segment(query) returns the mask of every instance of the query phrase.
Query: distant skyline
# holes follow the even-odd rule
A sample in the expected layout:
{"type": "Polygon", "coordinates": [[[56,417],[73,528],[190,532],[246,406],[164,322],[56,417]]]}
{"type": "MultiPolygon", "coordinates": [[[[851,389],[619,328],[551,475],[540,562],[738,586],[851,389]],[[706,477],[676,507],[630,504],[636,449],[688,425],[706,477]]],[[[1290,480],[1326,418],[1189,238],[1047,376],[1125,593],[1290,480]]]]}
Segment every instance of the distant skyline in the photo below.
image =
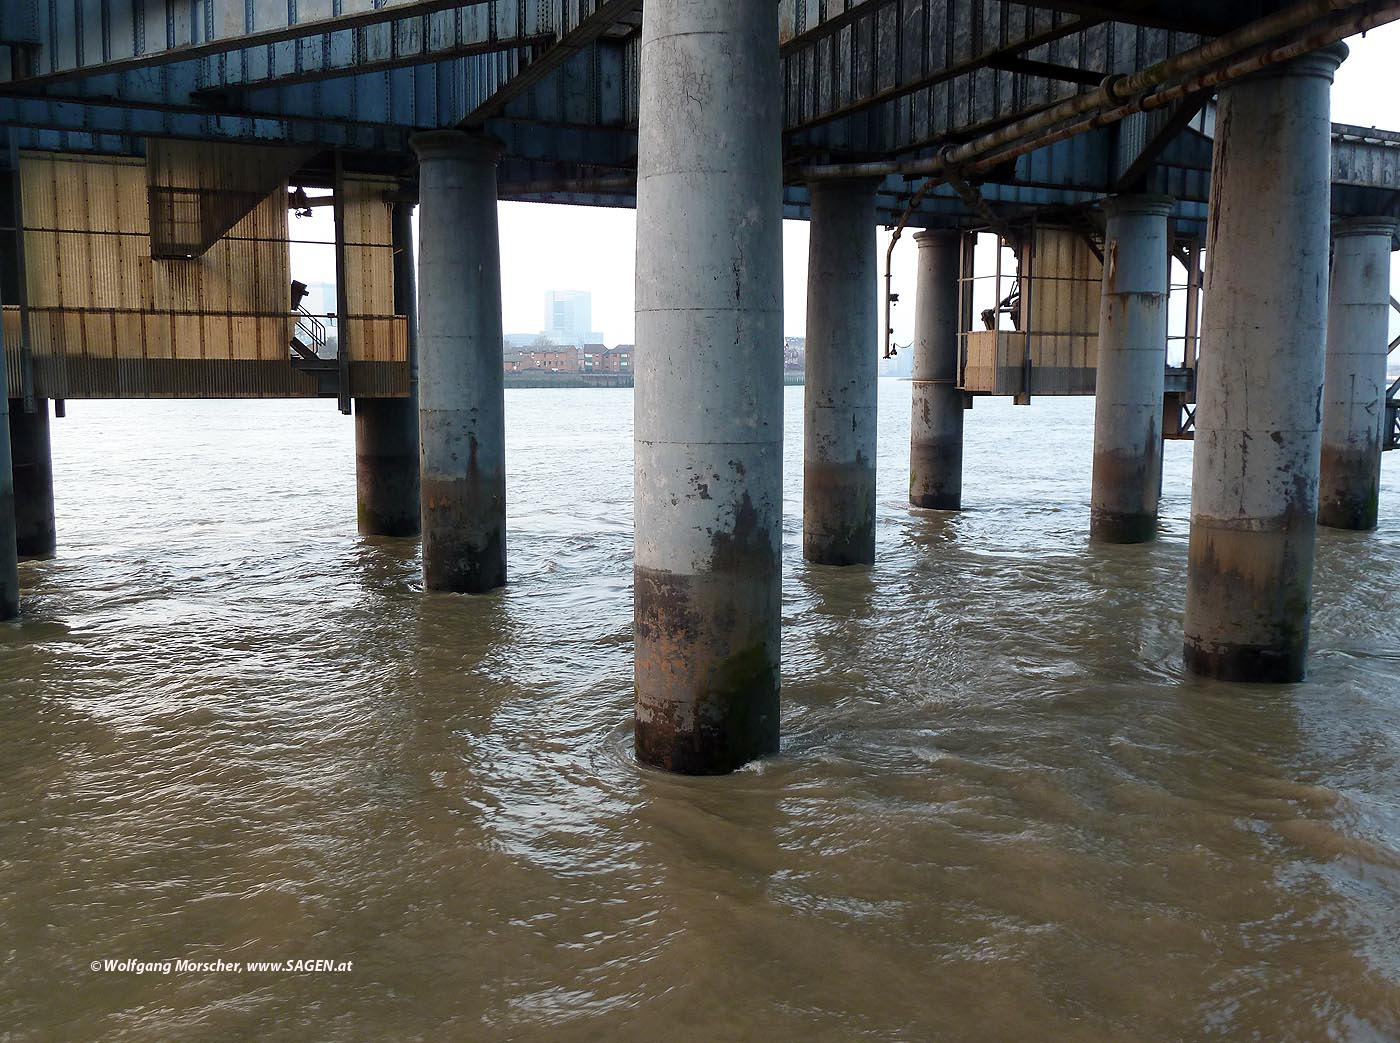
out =
{"type": "Polygon", "coordinates": [[[604,334],[592,328],[592,313],[591,292],[584,290],[552,288],[544,292],[544,324],[541,332],[544,336],[558,344],[581,347],[588,343],[600,343],[604,334]]]}
{"type": "MultiPolygon", "coordinates": [[[[592,324],[608,345],[634,342],[635,212],[628,209],[503,202],[499,207],[503,294],[503,324],[506,331],[530,331],[539,326],[543,297],[547,290],[566,288],[587,291],[592,299],[592,324]]],[[[1390,24],[1348,41],[1352,55],[1340,66],[1332,94],[1333,121],[1400,130],[1400,24],[1390,24]]],[[[784,223],[784,331],[787,336],[805,336],[806,314],[807,222],[788,221],[784,223]]],[[[896,251],[892,285],[903,301],[892,312],[897,344],[912,341],[915,291],[915,248],[907,235],[896,251]]],[[[294,271],[309,271],[314,279],[318,268],[334,263],[330,246],[294,246],[294,271]]],[[[293,235],[329,239],[318,218],[293,223],[293,235]]],[[[889,234],[881,230],[877,237],[878,264],[882,275],[889,234]]],[[[1400,266],[1396,264],[1392,283],[1400,297],[1400,266]]],[[[1392,313],[1392,336],[1400,327],[1400,318],[1392,313]]]]}

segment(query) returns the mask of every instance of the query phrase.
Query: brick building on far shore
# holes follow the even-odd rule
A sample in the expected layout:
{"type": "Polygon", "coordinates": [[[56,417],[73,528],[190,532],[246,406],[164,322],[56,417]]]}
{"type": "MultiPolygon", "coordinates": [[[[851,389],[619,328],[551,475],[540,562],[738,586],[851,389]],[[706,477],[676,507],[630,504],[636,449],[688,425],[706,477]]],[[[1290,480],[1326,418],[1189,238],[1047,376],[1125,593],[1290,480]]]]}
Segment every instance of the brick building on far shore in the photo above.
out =
{"type": "Polygon", "coordinates": [[[573,346],[541,345],[517,349],[506,347],[503,351],[503,368],[506,373],[548,372],[555,373],[594,373],[631,374],[633,370],[633,345],[620,345],[614,348],[607,348],[601,344],[587,344],[581,349],[573,346]]]}
{"type": "Polygon", "coordinates": [[[601,371],[613,373],[633,373],[633,345],[628,344],[605,350],[602,359],[601,371]]]}
{"type": "Polygon", "coordinates": [[[551,372],[570,373],[579,372],[579,348],[571,346],[551,346],[524,349],[520,353],[520,371],[541,370],[551,372]]]}

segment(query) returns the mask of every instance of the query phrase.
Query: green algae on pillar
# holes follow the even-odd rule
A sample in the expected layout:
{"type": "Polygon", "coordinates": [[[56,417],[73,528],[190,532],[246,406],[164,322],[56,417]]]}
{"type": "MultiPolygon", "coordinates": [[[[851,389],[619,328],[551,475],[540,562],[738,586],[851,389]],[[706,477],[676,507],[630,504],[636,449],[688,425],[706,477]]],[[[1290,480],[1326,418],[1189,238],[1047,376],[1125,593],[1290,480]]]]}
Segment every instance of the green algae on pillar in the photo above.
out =
{"type": "Polygon", "coordinates": [[[780,574],[783,404],[781,81],[777,7],[743,0],[647,0],[640,50],[640,105],[637,207],[635,454],[635,742],[640,763],[687,774],[721,774],[777,750],[779,722],[780,574]]]}

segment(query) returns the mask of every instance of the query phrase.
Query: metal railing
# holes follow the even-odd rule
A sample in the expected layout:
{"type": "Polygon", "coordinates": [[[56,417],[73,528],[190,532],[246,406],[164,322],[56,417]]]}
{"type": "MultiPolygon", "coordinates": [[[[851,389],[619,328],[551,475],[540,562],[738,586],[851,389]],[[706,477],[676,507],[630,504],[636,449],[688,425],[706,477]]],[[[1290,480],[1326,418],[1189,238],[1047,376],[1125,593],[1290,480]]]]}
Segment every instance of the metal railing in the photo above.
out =
{"type": "Polygon", "coordinates": [[[291,349],[294,354],[309,361],[323,360],[321,352],[327,345],[327,330],[325,325],[315,316],[310,313],[302,306],[298,306],[296,310],[297,321],[292,334],[291,349]]]}
{"type": "MultiPolygon", "coordinates": [[[[1400,377],[1387,387],[1384,404],[1385,414],[1385,440],[1382,448],[1387,451],[1400,449],[1400,377]]],[[[1389,343],[1387,357],[1400,346],[1400,335],[1389,343]]],[[[1389,302],[1395,311],[1400,312],[1400,302],[1392,295],[1389,302]]]]}

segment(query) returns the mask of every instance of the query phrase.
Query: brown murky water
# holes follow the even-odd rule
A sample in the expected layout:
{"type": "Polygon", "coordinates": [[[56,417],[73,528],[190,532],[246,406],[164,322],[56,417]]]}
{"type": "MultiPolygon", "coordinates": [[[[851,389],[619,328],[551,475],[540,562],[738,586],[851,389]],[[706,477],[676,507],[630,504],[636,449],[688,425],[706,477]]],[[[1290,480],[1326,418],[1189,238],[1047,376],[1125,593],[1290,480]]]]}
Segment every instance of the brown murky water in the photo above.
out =
{"type": "Polygon", "coordinates": [[[62,556],[25,567],[30,617],[0,637],[0,1040],[899,1039],[1396,1039],[1400,1028],[1400,462],[1387,460],[1381,533],[1321,537],[1312,679],[1296,688],[1227,687],[1184,679],[1179,664],[1191,447],[1169,444],[1164,537],[1155,547],[1101,549],[1086,544],[1092,402],[980,403],[968,420],[967,513],[919,516],[903,507],[908,385],[882,382],[880,565],[864,573],[800,564],[800,388],[789,389],[783,753],[732,778],[689,780],[640,771],[630,757],[630,392],[509,391],[512,586],[477,600],[421,594],[414,547],[354,537],[352,428],[324,403],[78,404],[54,427],[62,556]],[[353,960],[344,972],[91,971],[93,960],[353,960]]]}

